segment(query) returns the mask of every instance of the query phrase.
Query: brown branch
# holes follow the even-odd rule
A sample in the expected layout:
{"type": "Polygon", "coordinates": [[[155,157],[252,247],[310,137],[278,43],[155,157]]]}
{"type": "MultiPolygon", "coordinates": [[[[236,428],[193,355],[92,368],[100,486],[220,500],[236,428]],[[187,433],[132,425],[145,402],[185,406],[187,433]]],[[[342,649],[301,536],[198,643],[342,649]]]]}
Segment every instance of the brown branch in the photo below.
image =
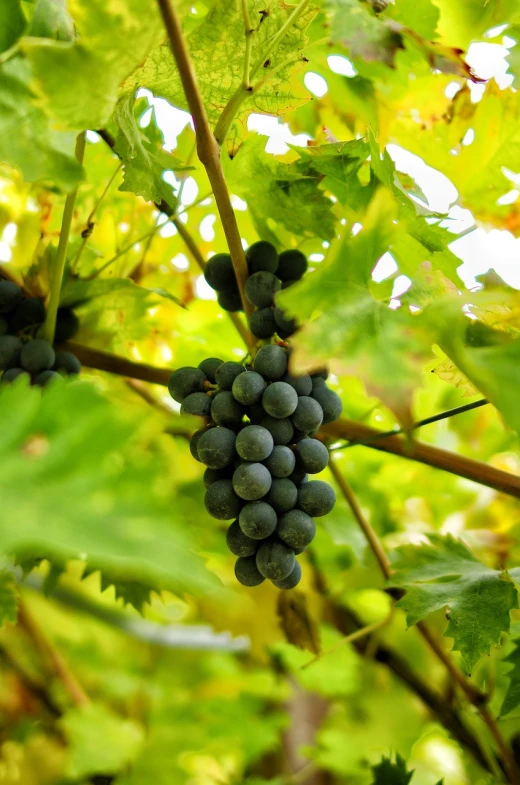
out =
{"type": "MultiPolygon", "coordinates": [[[[388,437],[368,442],[367,447],[407,458],[448,472],[465,478],[520,499],[520,477],[504,471],[479,461],[421,442],[411,442],[397,436],[388,437]]],[[[339,438],[351,441],[363,440],[378,435],[378,431],[364,424],[344,419],[341,419],[322,428],[321,434],[330,438],[339,438]]]]}
{"type": "MultiPolygon", "coordinates": [[[[520,771],[516,763],[513,752],[503,735],[487,704],[487,695],[466,678],[462,671],[458,668],[442,645],[424,622],[420,622],[415,625],[430,648],[447,669],[454,682],[459,685],[469,703],[477,708],[481,717],[486,724],[503,758],[503,766],[509,781],[513,785],[520,785],[520,771]]],[[[391,565],[376,534],[364,516],[348,484],[341,476],[333,458],[329,463],[333,477],[340,479],[339,486],[356,519],[365,535],[370,546],[377,560],[383,576],[387,579],[391,576],[391,565]]]]}
{"type": "MultiPolygon", "coordinates": [[[[406,441],[398,437],[388,437],[377,442],[366,444],[367,448],[380,450],[444,470],[520,499],[520,478],[514,475],[483,463],[421,442],[414,442],[412,450],[406,441]]],[[[118,356],[68,341],[63,347],[73,352],[86,367],[104,371],[123,376],[166,386],[174,369],[160,368],[146,364],[134,362],[118,356]]],[[[324,438],[338,438],[357,439],[360,435],[377,434],[377,430],[351,420],[341,419],[335,423],[323,427],[319,434],[324,438]]]]}
{"type": "Polygon", "coordinates": [[[20,600],[18,616],[19,623],[30,637],[35,647],[40,653],[54,675],[59,678],[75,705],[84,706],[90,702],[88,697],[60,653],[53,646],[28,610],[24,602],[20,600]]]}
{"type": "Polygon", "coordinates": [[[249,318],[252,312],[252,307],[245,294],[245,286],[248,276],[247,265],[235,215],[231,203],[220,160],[220,149],[211,129],[199,89],[197,79],[184,38],[177,13],[171,0],[157,0],[158,4],[170,42],[190,111],[194,122],[197,145],[197,152],[199,159],[205,168],[211,185],[229,248],[245,314],[249,318]]]}
{"type": "Polygon", "coordinates": [[[84,366],[122,376],[141,380],[160,385],[166,386],[174,369],[160,368],[146,364],[134,362],[125,358],[96,349],[68,341],[59,347],[73,352],[84,366]]]}

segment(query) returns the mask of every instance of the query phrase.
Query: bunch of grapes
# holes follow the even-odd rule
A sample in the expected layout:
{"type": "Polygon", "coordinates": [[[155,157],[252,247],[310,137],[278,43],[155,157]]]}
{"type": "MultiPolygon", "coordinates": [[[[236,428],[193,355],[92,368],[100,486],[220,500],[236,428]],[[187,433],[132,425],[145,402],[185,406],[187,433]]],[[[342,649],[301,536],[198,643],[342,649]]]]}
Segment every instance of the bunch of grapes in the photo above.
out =
{"type": "Polygon", "coordinates": [[[206,426],[193,434],[190,444],[192,456],[207,467],[204,474],[206,510],[218,520],[233,520],[227,532],[227,546],[236,557],[235,573],[238,581],[245,586],[256,586],[268,578],[280,589],[293,589],[301,579],[301,567],[294,557],[304,551],[316,535],[314,518],[326,515],[334,507],[335,495],[331,486],[322,481],[309,481],[308,476],[322,471],[328,465],[329,455],[326,446],[314,436],[321,425],[332,422],[339,417],[342,408],[339,396],[326,385],[327,371],[295,377],[288,373],[288,349],[276,344],[262,346],[256,355],[253,366],[211,358],[205,360],[197,367],[183,367],[173,373],[169,382],[169,391],[174,400],[181,403],[181,412],[207,418],[206,426]]]}
{"type": "MultiPolygon", "coordinates": [[[[245,290],[247,298],[256,309],[250,318],[250,328],[255,338],[268,339],[276,334],[283,340],[291,336],[297,328],[295,321],[287,317],[282,308],[274,304],[275,296],[277,292],[290,286],[304,275],[307,269],[307,258],[301,251],[293,249],[278,253],[273,245],[266,241],[258,241],[247,248],[246,255],[249,275],[245,290]]],[[[210,258],[206,265],[204,275],[207,282],[218,294],[218,302],[224,310],[234,312],[242,309],[239,291],[230,255],[226,253],[219,253],[210,258]]]]}
{"type": "MultiPolygon", "coordinates": [[[[0,361],[1,383],[11,382],[22,374],[30,375],[32,385],[44,386],[54,378],[58,378],[62,375],[78,375],[82,365],[73,353],[66,351],[57,351],[46,341],[35,337],[37,330],[44,322],[46,315],[45,306],[38,297],[25,297],[21,288],[15,283],[5,280],[0,280],[0,361]]],[[[78,318],[70,308],[60,308],[58,312],[55,336],[57,341],[63,341],[73,337],[79,326],[78,318]]]]}

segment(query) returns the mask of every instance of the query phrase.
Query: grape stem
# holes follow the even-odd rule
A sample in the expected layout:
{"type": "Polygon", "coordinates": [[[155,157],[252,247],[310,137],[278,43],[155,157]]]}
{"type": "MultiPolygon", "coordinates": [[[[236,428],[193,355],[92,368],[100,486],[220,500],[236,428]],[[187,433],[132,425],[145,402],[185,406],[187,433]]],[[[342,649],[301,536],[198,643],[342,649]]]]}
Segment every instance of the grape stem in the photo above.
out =
{"type": "Polygon", "coordinates": [[[220,147],[211,129],[198,85],[197,79],[183,35],[178,15],[171,0],[157,0],[158,4],[170,42],[190,111],[194,122],[198,157],[205,168],[211,185],[229,249],[245,314],[249,320],[252,312],[252,307],[245,294],[245,286],[248,275],[247,265],[235,214],[231,202],[220,159],[220,147]]]}
{"type": "MultiPolygon", "coordinates": [[[[518,768],[512,751],[487,704],[487,695],[466,678],[425,622],[417,622],[416,627],[430,648],[447,669],[452,679],[461,689],[469,703],[476,707],[482,719],[487,726],[501,754],[505,771],[511,785],[520,785],[520,772],[518,768]]],[[[393,572],[387,555],[377,535],[362,511],[352,490],[340,471],[335,460],[331,459],[328,466],[338,486],[351,509],[355,518],[363,532],[380,568],[381,572],[387,581],[393,572]]]]}
{"type": "MultiPolygon", "coordinates": [[[[78,187],[66,196],[58,245],[54,265],[54,270],[51,283],[50,296],[47,308],[46,318],[41,330],[41,337],[51,344],[53,343],[56,325],[57,313],[59,307],[63,277],[65,268],[68,243],[78,187]]],[[[83,163],[86,139],[84,131],[77,136],[75,152],[76,158],[81,166],[83,163]]]]}

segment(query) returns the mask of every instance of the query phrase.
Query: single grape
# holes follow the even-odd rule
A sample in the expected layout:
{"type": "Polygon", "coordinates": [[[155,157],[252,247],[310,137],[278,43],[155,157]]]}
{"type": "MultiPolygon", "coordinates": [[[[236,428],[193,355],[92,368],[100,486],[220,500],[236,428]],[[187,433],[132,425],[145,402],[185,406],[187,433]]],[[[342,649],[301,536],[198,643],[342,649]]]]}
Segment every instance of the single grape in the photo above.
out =
{"type": "Polygon", "coordinates": [[[203,435],[208,429],[204,428],[198,430],[193,433],[190,440],[189,447],[191,454],[197,462],[202,462],[198,454],[198,443],[203,435]]]}
{"type": "Polygon", "coordinates": [[[30,379],[29,375],[24,369],[20,368],[11,368],[5,371],[4,371],[0,379],[0,384],[10,383],[20,376],[25,374],[30,379]]]}
{"type": "Polygon", "coordinates": [[[0,314],[11,313],[16,308],[23,298],[23,293],[21,288],[16,283],[5,280],[0,280],[0,314]]]}
{"type": "Polygon", "coordinates": [[[219,306],[225,311],[234,313],[243,310],[243,307],[239,291],[240,290],[236,289],[228,292],[220,292],[217,299],[219,306]]]}
{"type": "Polygon", "coordinates": [[[273,309],[269,307],[264,307],[253,312],[250,318],[250,329],[252,333],[256,338],[264,340],[272,337],[276,331],[276,324],[274,318],[273,309]]]}
{"type": "Polygon", "coordinates": [[[51,369],[55,361],[55,353],[53,348],[47,341],[40,339],[35,339],[25,344],[22,348],[20,358],[21,366],[26,370],[32,373],[39,373],[43,371],[51,369]]]}
{"type": "Polygon", "coordinates": [[[10,329],[14,334],[32,325],[42,324],[45,320],[46,312],[43,302],[38,298],[26,298],[21,301],[10,318],[10,329]]]}
{"type": "Polygon", "coordinates": [[[200,438],[197,445],[197,451],[200,461],[210,468],[215,469],[220,469],[231,465],[236,455],[235,448],[236,437],[234,431],[221,427],[208,429],[200,438]]]}
{"type": "Polygon", "coordinates": [[[298,490],[296,486],[290,479],[284,478],[276,478],[272,480],[271,486],[265,497],[265,501],[270,504],[279,515],[293,509],[297,502],[298,494],[298,490]]]}
{"type": "Polygon", "coordinates": [[[317,439],[307,438],[298,443],[295,448],[295,453],[298,464],[298,466],[310,474],[316,474],[324,470],[328,464],[329,460],[329,453],[325,445],[317,439]]]}
{"type": "Polygon", "coordinates": [[[63,342],[72,339],[78,331],[80,326],[79,319],[72,309],[68,307],[62,307],[58,309],[55,332],[55,336],[54,338],[56,342],[63,342]]]}
{"type": "Polygon", "coordinates": [[[245,289],[246,295],[249,301],[258,308],[266,308],[273,304],[275,293],[280,290],[280,283],[277,277],[272,273],[264,271],[253,273],[247,280],[245,289]]]}
{"type": "Polygon", "coordinates": [[[261,398],[265,388],[265,382],[262,376],[254,371],[247,371],[236,377],[232,386],[232,393],[236,401],[241,404],[249,406],[258,402],[261,398]]]}
{"type": "Polygon", "coordinates": [[[203,477],[203,481],[206,489],[210,487],[213,483],[219,480],[228,479],[232,479],[233,471],[232,467],[226,467],[222,469],[216,469],[206,468],[203,477]]]}
{"type": "Polygon", "coordinates": [[[289,319],[281,307],[275,306],[273,313],[275,322],[277,326],[277,332],[284,338],[292,336],[297,329],[297,324],[295,319],[289,319]]]}
{"type": "Polygon", "coordinates": [[[245,462],[236,469],[233,475],[233,487],[238,496],[247,501],[252,501],[257,500],[265,496],[271,487],[272,481],[271,475],[267,468],[260,463],[251,463],[245,462]]]}
{"type": "Polygon", "coordinates": [[[334,490],[328,483],[318,480],[314,480],[301,485],[298,492],[298,507],[312,517],[320,517],[326,515],[333,509],[336,499],[334,490]]]}
{"type": "Polygon", "coordinates": [[[283,580],[291,574],[294,568],[295,562],[294,552],[284,543],[277,538],[273,537],[261,544],[256,554],[256,562],[258,569],[263,576],[272,580],[283,580]]]}
{"type": "Polygon", "coordinates": [[[261,584],[265,579],[259,571],[256,565],[256,558],[254,555],[247,557],[239,557],[235,564],[235,575],[240,584],[249,587],[253,587],[261,584]]]}
{"type": "Polygon", "coordinates": [[[53,366],[53,370],[62,371],[69,375],[78,375],[81,370],[81,364],[77,357],[72,352],[66,351],[55,351],[55,361],[53,366]]]}
{"type": "Polygon", "coordinates": [[[295,390],[298,396],[307,396],[311,395],[312,389],[312,380],[310,376],[306,374],[299,376],[293,376],[288,373],[286,373],[282,379],[282,381],[292,386],[295,390]]]}
{"type": "Polygon", "coordinates": [[[199,369],[192,367],[182,367],[173,372],[168,382],[168,389],[172,398],[179,403],[182,403],[185,398],[192,393],[203,392],[204,388],[204,384],[207,380],[205,374],[199,369]]]}
{"type": "Polygon", "coordinates": [[[247,261],[249,276],[259,271],[267,271],[272,273],[276,272],[278,265],[278,254],[274,246],[270,243],[266,241],[258,241],[249,246],[245,253],[247,261]]]}
{"type": "Polygon", "coordinates": [[[45,370],[34,376],[33,381],[33,385],[44,387],[49,383],[54,380],[62,380],[62,376],[55,371],[51,370],[45,370]]]}
{"type": "Polygon", "coordinates": [[[308,265],[306,256],[301,251],[294,249],[289,249],[282,252],[279,256],[279,261],[277,271],[277,275],[281,281],[285,282],[289,281],[293,282],[302,278],[307,270],[308,265]]]}
{"type": "Polygon", "coordinates": [[[239,520],[239,524],[242,531],[249,537],[256,540],[262,540],[269,536],[274,532],[277,522],[277,516],[275,510],[267,503],[263,501],[252,501],[244,505],[240,511],[239,520]]]}
{"type": "Polygon", "coordinates": [[[282,347],[275,345],[265,345],[256,354],[254,362],[254,369],[266,379],[270,381],[278,381],[283,377],[287,370],[287,366],[288,360],[286,351],[282,347]]]}
{"type": "Polygon", "coordinates": [[[5,370],[19,366],[21,351],[23,347],[23,343],[18,337],[10,335],[5,335],[0,338],[0,370],[5,370]]]}
{"type": "Polygon", "coordinates": [[[316,376],[318,377],[311,377],[312,381],[312,392],[308,394],[312,395],[318,388],[319,388],[325,385],[326,383],[324,378],[320,376],[316,376]]]}
{"type": "Polygon", "coordinates": [[[288,577],[282,580],[273,580],[272,582],[274,586],[280,589],[288,590],[292,589],[296,587],[300,581],[302,576],[302,569],[299,563],[296,560],[294,567],[292,571],[288,577]]]}
{"type": "Polygon", "coordinates": [[[272,436],[266,428],[258,425],[248,425],[240,431],[236,439],[236,449],[240,457],[248,461],[260,461],[264,460],[271,454],[274,444],[272,436]]]}
{"type": "Polygon", "coordinates": [[[245,372],[244,366],[236,362],[228,361],[230,362],[225,362],[220,365],[215,374],[216,382],[221,390],[232,390],[233,382],[237,376],[245,372]]]}
{"type": "Polygon", "coordinates": [[[218,480],[207,489],[204,500],[205,506],[209,514],[213,517],[220,520],[229,520],[233,518],[237,518],[241,510],[242,502],[235,492],[231,480],[218,480]]]}
{"type": "Polygon", "coordinates": [[[215,374],[217,369],[223,362],[220,358],[208,358],[199,363],[198,367],[204,374],[208,381],[209,381],[213,384],[217,383],[216,382],[215,374]]]}
{"type": "Polygon", "coordinates": [[[286,543],[290,548],[305,548],[311,543],[315,536],[316,528],[313,518],[304,511],[296,509],[291,509],[279,518],[277,526],[277,533],[280,539],[286,543]]]}
{"type": "Polygon", "coordinates": [[[290,419],[284,418],[280,419],[274,418],[268,415],[263,417],[260,423],[262,427],[266,428],[271,434],[273,439],[274,445],[284,445],[291,442],[294,432],[294,428],[290,419]]]}
{"type": "Polygon", "coordinates": [[[296,409],[298,404],[298,395],[292,386],[284,382],[279,381],[273,383],[266,388],[262,398],[262,405],[267,414],[273,417],[280,419],[289,417],[296,409]]]}
{"type": "Polygon", "coordinates": [[[231,391],[221,391],[218,395],[214,397],[211,406],[211,417],[216,424],[221,426],[232,427],[238,426],[242,421],[244,414],[244,409],[235,399],[231,391]]]}
{"type": "Polygon", "coordinates": [[[182,402],[180,411],[182,415],[190,415],[204,417],[209,417],[211,412],[212,404],[211,398],[206,393],[200,392],[189,394],[182,402]]]}
{"type": "Polygon", "coordinates": [[[209,286],[218,292],[234,291],[237,287],[236,278],[230,254],[224,253],[217,253],[208,260],[204,269],[204,277],[209,286]]]}
{"type": "Polygon", "coordinates": [[[294,484],[298,486],[308,482],[308,475],[304,470],[297,467],[292,473],[289,477],[294,484]]]}
{"type": "Polygon", "coordinates": [[[298,399],[298,404],[296,409],[291,418],[295,428],[306,433],[314,430],[321,425],[323,418],[323,410],[317,401],[308,396],[300,396],[298,399]]]}
{"type": "Polygon", "coordinates": [[[340,397],[324,383],[318,386],[312,393],[312,398],[318,402],[322,408],[323,412],[323,424],[328,424],[338,419],[342,411],[342,403],[340,397]]]}
{"type": "Polygon", "coordinates": [[[247,557],[255,554],[258,547],[258,540],[254,540],[246,536],[241,530],[237,520],[235,520],[229,527],[226,534],[226,542],[229,549],[234,555],[241,557],[247,557]]]}
{"type": "Polygon", "coordinates": [[[285,478],[290,476],[295,467],[295,455],[291,449],[282,445],[275,445],[269,457],[265,459],[264,464],[270,472],[273,477],[280,478],[285,478]]]}

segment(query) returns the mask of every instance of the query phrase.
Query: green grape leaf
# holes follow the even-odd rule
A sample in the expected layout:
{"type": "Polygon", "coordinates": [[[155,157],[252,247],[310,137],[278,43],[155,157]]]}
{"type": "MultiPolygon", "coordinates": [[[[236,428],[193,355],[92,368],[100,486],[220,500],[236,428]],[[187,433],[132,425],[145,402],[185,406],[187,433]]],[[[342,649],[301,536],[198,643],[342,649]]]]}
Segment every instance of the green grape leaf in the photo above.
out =
{"type": "Polygon", "coordinates": [[[179,520],[172,513],[171,501],[165,488],[159,490],[159,479],[164,468],[162,460],[148,444],[131,412],[105,399],[88,382],[56,383],[43,391],[27,387],[23,379],[0,390],[0,459],[5,467],[0,480],[0,490],[5,517],[0,533],[0,552],[17,555],[18,560],[46,556],[55,564],[80,556],[106,571],[113,581],[139,582],[150,588],[178,590],[185,588],[202,592],[215,583],[212,577],[204,568],[202,562],[190,552],[190,544],[179,520]],[[23,492],[30,484],[31,494],[23,492]]]}
{"type": "MultiPolygon", "coordinates": [[[[468,331],[470,324],[466,316],[460,311],[461,305],[458,299],[451,303],[452,312],[449,303],[444,302],[444,306],[433,304],[431,309],[437,325],[438,333],[437,342],[450,359],[469,381],[493,403],[503,416],[506,422],[513,430],[520,432],[520,414],[515,393],[520,383],[520,338],[513,338],[506,332],[487,330],[483,346],[476,339],[468,341],[468,331]]],[[[487,328],[476,321],[471,327],[480,326],[482,331],[487,328]]],[[[473,298],[478,307],[479,299],[475,294],[473,298]]]]}
{"type": "Polygon", "coordinates": [[[7,570],[0,570],[0,627],[7,622],[15,623],[17,619],[18,592],[15,579],[12,573],[7,570]]]}
{"type": "Polygon", "coordinates": [[[35,7],[34,12],[28,31],[28,35],[41,38],[47,38],[69,42],[74,40],[74,23],[67,9],[67,5],[65,0],[38,0],[35,7]]]}
{"type": "Polygon", "coordinates": [[[371,151],[368,142],[362,139],[345,142],[341,142],[304,148],[292,146],[293,150],[304,160],[308,161],[316,171],[323,175],[322,186],[333,194],[344,205],[354,209],[357,205],[366,203],[366,197],[360,195],[365,191],[358,177],[359,171],[370,155],[371,151]]]}
{"type": "Polygon", "coordinates": [[[510,48],[509,53],[506,59],[508,63],[508,74],[512,74],[514,78],[512,85],[515,89],[520,89],[520,25],[509,26],[507,30],[507,35],[516,41],[516,44],[510,48]]]}
{"type": "MultiPolygon", "coordinates": [[[[330,36],[333,41],[342,43],[354,58],[358,57],[365,61],[380,61],[390,67],[395,68],[397,52],[405,48],[415,50],[432,67],[446,73],[480,81],[463,58],[461,50],[431,41],[421,35],[418,29],[413,29],[395,19],[383,17],[379,18],[373,13],[368,3],[360,4],[358,0],[327,0],[326,5],[331,18],[330,36]]],[[[411,22],[417,21],[418,17],[414,14],[411,22]]],[[[429,25],[426,31],[430,33],[429,25]]]]}
{"type": "Polygon", "coordinates": [[[408,626],[417,623],[436,610],[446,608],[449,623],[444,635],[454,639],[453,650],[460,652],[464,668],[468,674],[481,657],[489,652],[492,645],[499,645],[502,632],[508,632],[510,625],[510,611],[519,607],[516,587],[507,572],[491,569],[477,560],[463,543],[448,536],[430,535],[430,542],[419,546],[407,545],[397,549],[391,585],[403,588],[406,594],[396,605],[406,611],[408,626]]]}
{"type": "Polygon", "coordinates": [[[427,356],[431,343],[419,320],[407,310],[390,310],[387,304],[376,301],[369,292],[372,269],[391,244],[397,228],[395,223],[396,203],[389,190],[381,189],[375,195],[363,220],[363,229],[353,238],[349,232],[330,249],[329,256],[315,272],[277,295],[276,299],[292,316],[305,323],[293,340],[294,350],[292,361],[295,371],[305,372],[327,362],[337,374],[351,374],[363,379],[369,391],[383,400],[397,415],[405,425],[409,420],[408,411],[414,389],[420,380],[422,358],[427,356]]]}
{"type": "Polygon", "coordinates": [[[399,3],[389,3],[385,10],[384,19],[392,19],[413,30],[422,37],[432,40],[437,37],[437,26],[440,15],[439,8],[430,0],[399,0],[399,3]]]}
{"type": "Polygon", "coordinates": [[[163,149],[164,137],[157,127],[153,108],[150,124],[143,131],[138,127],[134,111],[134,98],[129,94],[118,103],[113,118],[117,131],[115,150],[124,163],[124,178],[119,190],[132,192],[148,201],[157,202],[164,200],[173,210],[176,205],[176,199],[171,186],[163,178],[165,171],[187,170],[191,168],[183,165],[180,160],[163,149]]]}
{"type": "MultiPolygon", "coordinates": [[[[228,137],[228,150],[235,152],[246,134],[247,116],[252,112],[280,115],[310,100],[310,95],[295,77],[303,64],[302,53],[307,43],[305,31],[317,13],[316,6],[308,5],[272,49],[272,42],[293,13],[295,6],[268,0],[248,0],[249,16],[253,27],[251,59],[251,83],[255,88],[251,91],[242,90],[243,70],[246,48],[241,0],[229,0],[224,3],[216,2],[200,24],[185,35],[210,123],[214,128],[222,111],[233,97],[238,109],[228,137]]],[[[175,67],[169,44],[164,44],[153,51],[145,63],[124,85],[131,92],[142,85],[181,109],[188,108],[179,73],[175,67]]]]}
{"type": "Polygon", "coordinates": [[[59,725],[68,743],[67,775],[76,779],[82,779],[91,775],[113,775],[125,769],[139,754],[144,738],[144,732],[141,726],[129,719],[124,719],[116,714],[104,704],[91,703],[68,710],[59,721],[59,725]]]}
{"type": "Polygon", "coordinates": [[[513,666],[511,671],[507,675],[510,681],[502,706],[500,714],[503,716],[509,713],[520,705],[520,638],[513,641],[514,648],[503,661],[513,666]]]}
{"type": "Polygon", "coordinates": [[[19,56],[10,59],[0,66],[0,159],[18,168],[27,182],[51,182],[66,191],[73,189],[82,177],[82,168],[74,157],[75,141],[75,133],[53,131],[47,116],[39,106],[33,93],[32,76],[29,63],[19,56]]]}
{"type": "Polygon", "coordinates": [[[256,135],[245,141],[233,160],[223,157],[226,175],[232,192],[246,200],[253,220],[257,227],[261,227],[267,216],[274,223],[278,223],[297,236],[315,236],[330,240],[334,235],[334,227],[333,204],[325,195],[320,187],[322,175],[306,163],[286,164],[264,153],[266,140],[264,136],[256,135]]]}
{"type": "Polygon", "coordinates": [[[407,771],[406,762],[397,752],[394,764],[390,758],[382,757],[381,762],[372,768],[374,779],[371,785],[408,785],[413,777],[413,771],[407,771]]]}
{"type": "Polygon", "coordinates": [[[32,64],[36,88],[47,113],[64,129],[102,128],[108,123],[118,99],[120,85],[146,57],[151,48],[159,42],[164,35],[162,23],[156,6],[144,0],[129,0],[123,4],[101,0],[71,0],[69,8],[79,35],[73,44],[65,46],[59,41],[53,42],[48,39],[25,38],[23,44],[23,49],[32,64]]]}
{"type": "Polygon", "coordinates": [[[19,0],[0,0],[0,53],[4,52],[10,48],[18,39],[23,33],[26,26],[26,20],[21,7],[19,0]]]}
{"type": "Polygon", "coordinates": [[[170,301],[182,306],[181,301],[169,292],[158,289],[151,289],[135,284],[130,278],[96,278],[89,281],[69,280],[64,287],[60,305],[81,308],[81,322],[77,340],[88,340],[91,346],[95,344],[101,348],[106,348],[108,341],[113,340],[113,350],[126,352],[128,342],[148,335],[150,330],[150,322],[147,316],[148,310],[162,300],[170,301]]]}

